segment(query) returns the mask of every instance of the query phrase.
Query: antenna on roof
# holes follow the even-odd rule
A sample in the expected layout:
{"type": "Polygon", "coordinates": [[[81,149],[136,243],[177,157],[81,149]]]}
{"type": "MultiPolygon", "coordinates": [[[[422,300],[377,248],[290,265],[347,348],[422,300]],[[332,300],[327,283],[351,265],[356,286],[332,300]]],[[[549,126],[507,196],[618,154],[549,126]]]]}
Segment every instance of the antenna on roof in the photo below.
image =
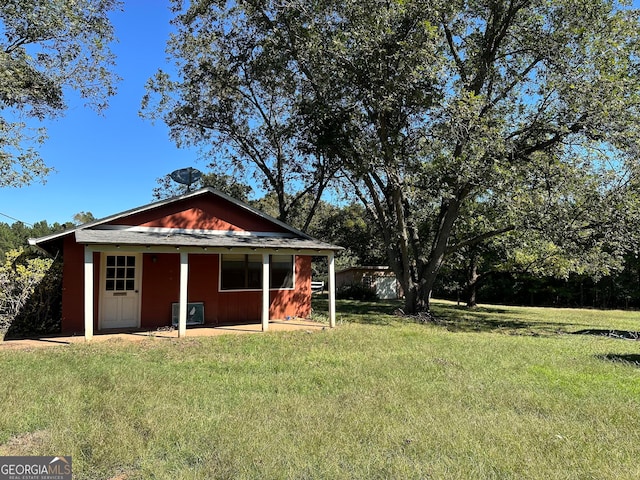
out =
{"type": "Polygon", "coordinates": [[[196,182],[202,177],[202,172],[192,167],[185,168],[173,171],[170,175],[171,179],[180,184],[187,185],[187,192],[189,192],[191,184],[196,182]]]}

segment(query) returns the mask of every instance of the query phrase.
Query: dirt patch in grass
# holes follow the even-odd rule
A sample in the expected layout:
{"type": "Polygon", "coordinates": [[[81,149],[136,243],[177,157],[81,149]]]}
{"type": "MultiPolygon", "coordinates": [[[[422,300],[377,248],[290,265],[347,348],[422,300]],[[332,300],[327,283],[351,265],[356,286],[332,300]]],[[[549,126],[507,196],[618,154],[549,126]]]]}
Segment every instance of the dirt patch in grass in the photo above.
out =
{"type": "Polygon", "coordinates": [[[130,473],[126,472],[118,472],[113,476],[108,478],[108,480],[128,480],[130,477],[130,473]]]}
{"type": "Polygon", "coordinates": [[[22,434],[11,437],[8,441],[0,446],[0,455],[5,456],[21,456],[32,455],[34,451],[40,450],[43,445],[49,441],[49,432],[45,430],[40,430],[38,431],[22,434]]]}

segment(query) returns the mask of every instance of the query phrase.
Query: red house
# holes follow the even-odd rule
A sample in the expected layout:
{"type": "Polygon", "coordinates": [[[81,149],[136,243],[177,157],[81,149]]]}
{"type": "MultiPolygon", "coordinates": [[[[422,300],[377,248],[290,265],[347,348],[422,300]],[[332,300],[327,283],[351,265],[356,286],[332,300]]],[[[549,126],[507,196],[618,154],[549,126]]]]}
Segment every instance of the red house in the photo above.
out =
{"type": "Polygon", "coordinates": [[[207,188],[116,214],[61,233],[28,240],[31,244],[63,259],[62,331],[66,333],[83,333],[89,340],[95,331],[128,328],[152,329],[177,323],[179,335],[185,336],[187,323],[201,323],[211,326],[262,322],[262,330],[267,330],[269,320],[309,316],[311,307],[311,256],[327,256],[329,268],[329,309],[330,325],[335,326],[335,286],[334,253],[341,248],[317,240],[247,205],[211,188],[207,188]]]}

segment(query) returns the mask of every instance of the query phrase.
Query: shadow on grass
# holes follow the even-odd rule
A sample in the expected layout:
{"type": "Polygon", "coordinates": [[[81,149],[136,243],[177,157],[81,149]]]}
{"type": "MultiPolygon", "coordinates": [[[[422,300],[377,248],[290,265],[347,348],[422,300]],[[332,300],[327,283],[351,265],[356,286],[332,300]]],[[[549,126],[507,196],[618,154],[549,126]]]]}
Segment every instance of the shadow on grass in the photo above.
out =
{"type": "Polygon", "coordinates": [[[454,332],[492,332],[497,331],[503,333],[526,335],[553,335],[566,332],[567,322],[529,321],[513,316],[513,311],[497,307],[475,307],[471,310],[465,306],[446,305],[438,304],[433,307],[433,312],[436,319],[434,323],[444,326],[448,330],[454,332]]]}
{"type": "Polygon", "coordinates": [[[621,363],[638,368],[640,368],[640,354],[606,354],[604,355],[598,355],[597,357],[604,360],[617,363],[621,363]]]}
{"type": "MultiPolygon", "coordinates": [[[[460,306],[438,303],[433,305],[432,310],[433,317],[419,316],[402,316],[400,313],[404,303],[400,300],[366,302],[353,300],[337,300],[337,311],[339,318],[346,322],[373,325],[388,325],[394,322],[404,322],[427,323],[445,328],[452,332],[495,332],[523,335],[554,335],[560,333],[567,333],[567,328],[576,328],[576,324],[569,324],[565,322],[529,321],[515,316],[513,311],[505,308],[490,306],[470,309],[465,306],[460,306]]],[[[314,311],[327,311],[328,303],[326,297],[314,297],[313,302],[314,311]]]]}
{"type": "MultiPolygon", "coordinates": [[[[391,321],[400,320],[400,317],[395,316],[395,312],[402,306],[402,301],[394,300],[382,300],[370,302],[351,300],[337,300],[337,311],[338,317],[347,322],[374,325],[388,325],[391,321]]],[[[312,305],[314,312],[324,312],[328,311],[328,301],[325,294],[324,296],[315,296],[312,300],[312,305]]]]}
{"type": "Polygon", "coordinates": [[[636,340],[640,340],[640,332],[634,331],[619,330],[609,329],[586,329],[573,332],[575,334],[588,335],[603,336],[611,338],[621,339],[636,340]]]}

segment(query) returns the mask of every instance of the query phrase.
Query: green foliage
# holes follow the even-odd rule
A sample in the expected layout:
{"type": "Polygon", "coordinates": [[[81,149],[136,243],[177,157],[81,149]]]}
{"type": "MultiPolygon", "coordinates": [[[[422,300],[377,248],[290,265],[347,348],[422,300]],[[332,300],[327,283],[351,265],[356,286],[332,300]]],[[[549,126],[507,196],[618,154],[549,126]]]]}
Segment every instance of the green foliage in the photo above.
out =
{"type": "MultiPolygon", "coordinates": [[[[48,259],[38,259],[42,261],[51,262],[43,277],[37,284],[19,311],[10,321],[10,325],[5,335],[5,339],[29,337],[56,334],[61,331],[62,309],[62,261],[56,260],[48,259]]],[[[35,274],[33,265],[28,263],[25,266],[31,276],[35,274]]]]}
{"type": "Polygon", "coordinates": [[[88,212],[82,211],[73,215],[73,223],[77,225],[80,225],[88,223],[93,221],[97,219],[95,217],[89,210],[88,212]]]}
{"type": "Polygon", "coordinates": [[[91,106],[99,111],[105,108],[107,98],[115,93],[114,84],[117,79],[110,71],[115,61],[108,45],[113,39],[113,28],[107,14],[120,6],[118,0],[8,0],[0,3],[0,123],[0,187],[26,185],[37,179],[43,179],[50,171],[37,151],[38,145],[45,141],[46,134],[43,128],[33,128],[30,119],[42,120],[59,116],[65,109],[65,89],[73,89],[91,106]]]}
{"type": "Polygon", "coordinates": [[[373,220],[365,208],[355,202],[339,206],[333,206],[321,201],[312,223],[307,231],[310,235],[330,243],[344,247],[344,251],[338,252],[336,259],[338,268],[360,265],[387,265],[387,259],[383,247],[383,242],[376,228],[373,220]]]}
{"type": "Polygon", "coordinates": [[[68,222],[62,225],[56,222],[50,225],[45,221],[40,221],[29,227],[21,222],[16,222],[10,225],[0,221],[0,260],[4,262],[4,257],[5,253],[11,250],[20,249],[26,247],[29,238],[35,238],[44,236],[62,231],[73,226],[73,224],[68,222]]]}
{"type": "MultiPolygon", "coordinates": [[[[210,71],[217,75],[230,68],[242,76],[267,71],[274,84],[266,84],[286,91],[288,118],[296,118],[296,135],[315,152],[339,160],[347,194],[360,198],[379,230],[389,262],[405,291],[408,311],[426,308],[439,270],[456,250],[512,230],[524,238],[530,230],[542,230],[534,246],[520,246],[519,262],[554,253],[555,265],[545,264],[563,275],[600,262],[604,270],[620,256],[618,239],[626,238],[637,212],[638,175],[636,158],[639,120],[637,66],[639,25],[637,12],[620,3],[597,0],[450,2],[389,2],[329,0],[277,3],[262,0],[249,4],[193,2],[187,10],[175,2],[184,34],[192,35],[191,50],[173,50],[200,79],[210,71]],[[489,217],[501,226],[479,229],[456,228],[467,205],[490,202],[518,225],[489,217]],[[195,54],[216,45],[219,37],[225,40],[226,57],[200,57],[195,54]],[[577,262],[570,258],[591,242],[598,244],[577,262]],[[233,27],[217,31],[222,23],[233,27]]],[[[185,101],[180,112],[190,112],[199,102],[185,101]]],[[[157,77],[158,84],[171,85],[166,77],[157,77]]],[[[232,84],[228,91],[244,92],[232,84]]]]}
{"type": "MultiPolygon", "coordinates": [[[[61,259],[44,258],[27,247],[27,239],[40,237],[63,231],[74,226],[70,221],[63,225],[56,223],[50,225],[45,221],[39,221],[29,228],[19,221],[11,225],[0,223],[0,332],[8,337],[16,337],[60,332],[61,322],[62,270],[61,259]]],[[[81,212],[73,217],[77,221],[81,219],[88,220],[91,216],[90,212],[81,212]]]]}
{"type": "Polygon", "coordinates": [[[625,256],[637,249],[638,236],[636,226],[638,215],[638,178],[634,166],[616,171],[617,166],[600,166],[594,169],[587,167],[584,156],[560,161],[531,162],[522,185],[499,186],[493,189],[491,196],[466,202],[452,231],[446,269],[464,277],[458,284],[471,297],[479,284],[489,280],[488,276],[508,273],[523,277],[567,279],[571,276],[595,280],[615,274],[623,268],[625,256]]]}
{"type": "Polygon", "coordinates": [[[340,299],[364,301],[373,301],[377,300],[377,295],[375,289],[360,282],[343,285],[336,290],[336,298],[340,299]]]}
{"type": "MultiPolygon", "coordinates": [[[[52,264],[52,259],[26,255],[23,249],[9,251],[5,255],[4,263],[0,267],[0,332],[4,335],[13,322],[30,300],[40,282],[44,279],[52,264]]],[[[34,324],[38,323],[38,319],[32,317],[34,324]]]]}
{"type": "Polygon", "coordinates": [[[178,145],[201,145],[208,156],[215,157],[215,162],[210,165],[218,176],[233,172],[252,179],[265,192],[274,194],[278,208],[276,217],[287,223],[305,207],[302,228],[306,228],[314,214],[314,208],[336,170],[332,157],[325,155],[303,139],[293,100],[300,86],[296,73],[287,69],[287,57],[269,29],[254,28],[255,23],[261,23],[266,19],[249,5],[242,15],[235,10],[241,5],[218,6],[217,2],[193,2],[188,5],[179,0],[173,0],[172,8],[176,15],[173,21],[176,31],[169,40],[167,51],[175,62],[175,77],[161,70],[147,83],[147,93],[143,99],[142,112],[149,119],[161,118],[170,128],[170,135],[178,145]]]}
{"type": "Polygon", "coordinates": [[[633,329],[637,326],[637,314],[599,311],[488,307],[469,311],[435,301],[432,308],[442,323],[424,325],[389,315],[387,304],[340,301],[338,307],[344,325],[335,330],[194,338],[177,341],[96,342],[21,351],[0,349],[0,455],[37,455],[63,451],[73,456],[74,479],[118,478],[143,479],[250,478],[412,479],[485,478],[518,479],[581,478],[616,479],[640,476],[637,397],[640,393],[640,371],[634,360],[640,353],[639,342],[565,333],[588,328],[633,329]]]}

